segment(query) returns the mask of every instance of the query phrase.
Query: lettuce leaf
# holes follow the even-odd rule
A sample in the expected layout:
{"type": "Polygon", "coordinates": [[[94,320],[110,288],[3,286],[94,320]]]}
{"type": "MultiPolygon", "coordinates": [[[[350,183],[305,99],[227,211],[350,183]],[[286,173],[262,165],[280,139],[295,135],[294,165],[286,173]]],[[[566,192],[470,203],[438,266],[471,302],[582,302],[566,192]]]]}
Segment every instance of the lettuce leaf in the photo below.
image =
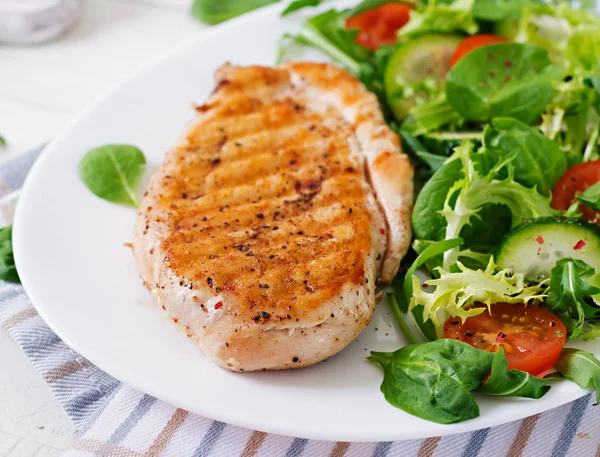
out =
{"type": "Polygon", "coordinates": [[[584,389],[589,388],[594,388],[596,395],[596,402],[600,404],[600,361],[591,353],[573,348],[565,348],[562,353],[555,367],[562,376],[574,382],[580,387],[584,389]]]}
{"type": "Polygon", "coordinates": [[[430,0],[426,5],[416,9],[410,13],[410,20],[404,27],[399,30],[398,35],[401,40],[427,33],[443,33],[464,32],[472,35],[478,32],[479,27],[473,16],[472,10],[475,0],[457,0],[451,3],[435,0],[430,0]]]}
{"type": "Polygon", "coordinates": [[[595,280],[595,270],[583,261],[570,258],[565,258],[558,261],[556,266],[552,269],[548,296],[545,305],[558,315],[570,334],[569,339],[577,338],[583,330],[586,319],[600,319],[600,308],[587,302],[592,296],[600,294],[600,288],[596,287],[588,282],[589,278],[595,280]]]}
{"type": "Polygon", "coordinates": [[[582,339],[587,341],[592,340],[598,338],[600,338],[600,325],[595,325],[590,323],[586,326],[584,330],[580,335],[582,339]]]}
{"type": "Polygon", "coordinates": [[[511,163],[515,171],[515,181],[528,187],[536,187],[538,191],[544,195],[550,195],[556,183],[567,169],[567,158],[556,143],[543,135],[540,131],[512,118],[496,118],[484,129],[484,157],[488,163],[488,168],[514,153],[515,157],[511,163]]]}
{"type": "Polygon", "coordinates": [[[571,69],[573,74],[587,75],[598,71],[600,60],[600,24],[593,25],[583,25],[575,28],[566,44],[565,55],[567,66],[571,69]]]}
{"type": "Polygon", "coordinates": [[[424,291],[419,280],[415,275],[412,279],[413,293],[409,306],[411,310],[418,306],[423,306],[423,320],[431,319],[438,331],[448,317],[460,317],[463,321],[467,318],[482,313],[485,308],[467,308],[476,303],[483,303],[489,307],[496,302],[515,303],[526,303],[540,301],[545,297],[546,284],[542,283],[531,286],[527,285],[523,275],[519,273],[511,274],[510,269],[502,270],[496,273],[493,258],[491,258],[485,270],[479,269],[475,270],[467,268],[461,263],[457,261],[458,273],[447,271],[440,267],[436,269],[440,276],[439,279],[432,279],[424,282],[428,286],[435,286],[435,290],[431,292],[424,291]]]}

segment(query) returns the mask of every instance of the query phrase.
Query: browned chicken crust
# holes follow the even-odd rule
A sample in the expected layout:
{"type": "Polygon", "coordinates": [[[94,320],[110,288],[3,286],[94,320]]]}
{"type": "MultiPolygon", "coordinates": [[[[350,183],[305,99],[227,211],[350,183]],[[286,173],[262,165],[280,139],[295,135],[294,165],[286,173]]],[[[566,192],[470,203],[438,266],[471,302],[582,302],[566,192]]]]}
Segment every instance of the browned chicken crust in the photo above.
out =
{"type": "Polygon", "coordinates": [[[356,79],[330,64],[290,63],[278,68],[223,66],[216,74],[217,87],[207,103],[196,108],[197,116],[177,146],[170,151],[141,203],[134,235],[134,253],[144,282],[158,297],[163,309],[187,336],[192,337],[215,363],[233,370],[282,369],[312,365],[340,351],[368,324],[376,301],[375,285],[378,279],[388,282],[393,278],[410,240],[410,215],[412,200],[412,169],[406,157],[400,153],[399,140],[384,123],[375,98],[356,79]]]}

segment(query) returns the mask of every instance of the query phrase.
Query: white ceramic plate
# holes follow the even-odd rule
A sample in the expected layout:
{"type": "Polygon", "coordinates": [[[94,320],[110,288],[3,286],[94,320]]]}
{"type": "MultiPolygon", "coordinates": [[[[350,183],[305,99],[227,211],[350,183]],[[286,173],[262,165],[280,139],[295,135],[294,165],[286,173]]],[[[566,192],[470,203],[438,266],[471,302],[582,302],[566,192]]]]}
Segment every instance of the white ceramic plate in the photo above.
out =
{"type": "MultiPolygon", "coordinates": [[[[89,148],[108,143],[129,143],[139,145],[150,162],[147,177],[161,164],[164,154],[192,116],[191,102],[200,101],[213,89],[212,72],[226,60],[239,64],[272,64],[277,40],[283,32],[295,30],[303,19],[302,13],[283,20],[279,18],[280,5],[274,6],[233,21],[201,35],[197,41],[157,61],[109,92],[86,110],[44,152],[30,174],[17,208],[14,236],[15,257],[22,280],[39,313],[66,343],[111,375],[133,387],[198,414],[245,427],[287,435],[328,440],[369,441],[411,439],[463,432],[508,422],[561,405],[585,394],[572,383],[557,383],[541,401],[480,398],[481,418],[454,425],[441,425],[423,421],[389,405],[378,390],[383,376],[379,368],[365,360],[369,350],[392,351],[406,344],[396,327],[385,303],[379,306],[369,327],[345,351],[316,366],[301,370],[239,374],[227,372],[212,363],[165,318],[139,279],[130,250],[123,245],[131,240],[135,210],[99,200],[78,180],[77,163],[89,148]]],[[[600,345],[586,345],[600,356],[600,345]]]]}

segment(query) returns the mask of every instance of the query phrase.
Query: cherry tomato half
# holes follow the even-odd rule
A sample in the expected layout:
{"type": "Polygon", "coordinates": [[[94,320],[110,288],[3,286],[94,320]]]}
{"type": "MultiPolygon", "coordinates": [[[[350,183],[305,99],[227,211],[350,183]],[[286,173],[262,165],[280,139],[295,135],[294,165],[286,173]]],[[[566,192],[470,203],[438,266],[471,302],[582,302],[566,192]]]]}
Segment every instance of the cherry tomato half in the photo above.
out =
{"type": "MultiPolygon", "coordinates": [[[[581,163],[570,168],[560,179],[555,187],[553,192],[552,205],[553,209],[567,210],[571,204],[575,203],[577,194],[581,193],[594,184],[600,181],[600,160],[581,163]]],[[[580,210],[583,214],[585,219],[594,223],[600,224],[600,213],[584,205],[580,205],[580,210]]]]}
{"type": "Polygon", "coordinates": [[[372,50],[376,49],[381,45],[389,45],[394,44],[397,40],[397,31],[405,25],[409,20],[409,14],[412,9],[409,5],[398,3],[386,3],[376,8],[370,9],[347,19],[345,25],[347,29],[358,29],[359,33],[356,37],[356,41],[360,44],[372,50]]]}
{"type": "Polygon", "coordinates": [[[467,343],[474,347],[491,352],[496,352],[503,348],[510,369],[515,369],[528,372],[533,375],[538,375],[548,370],[554,366],[559,357],[566,340],[566,329],[562,322],[551,312],[542,308],[531,305],[499,303],[492,305],[492,316],[487,309],[481,314],[466,319],[464,323],[458,318],[449,318],[444,325],[444,334],[446,338],[457,339],[467,343]]]}
{"type": "Polygon", "coordinates": [[[509,41],[508,39],[502,36],[491,34],[482,34],[468,37],[461,42],[456,49],[451,59],[451,68],[463,57],[470,52],[480,47],[498,43],[504,43],[509,41]]]}

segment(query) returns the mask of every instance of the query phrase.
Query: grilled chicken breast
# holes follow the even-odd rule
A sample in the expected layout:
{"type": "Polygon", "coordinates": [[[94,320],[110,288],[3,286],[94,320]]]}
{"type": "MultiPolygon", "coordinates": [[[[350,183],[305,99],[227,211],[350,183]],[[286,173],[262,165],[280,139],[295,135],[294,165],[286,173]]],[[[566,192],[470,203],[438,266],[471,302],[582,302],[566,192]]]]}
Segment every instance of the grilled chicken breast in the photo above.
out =
{"type": "Polygon", "coordinates": [[[410,215],[413,197],[411,164],[401,152],[398,137],[385,125],[376,98],[354,78],[331,64],[289,63],[276,68],[223,66],[216,74],[216,89],[205,105],[196,107],[197,115],[152,180],[139,209],[134,236],[134,254],[145,285],[155,293],[164,312],[218,365],[236,371],[296,368],[318,363],[345,348],[368,323],[377,301],[376,282],[391,282],[410,243],[410,215]]]}

